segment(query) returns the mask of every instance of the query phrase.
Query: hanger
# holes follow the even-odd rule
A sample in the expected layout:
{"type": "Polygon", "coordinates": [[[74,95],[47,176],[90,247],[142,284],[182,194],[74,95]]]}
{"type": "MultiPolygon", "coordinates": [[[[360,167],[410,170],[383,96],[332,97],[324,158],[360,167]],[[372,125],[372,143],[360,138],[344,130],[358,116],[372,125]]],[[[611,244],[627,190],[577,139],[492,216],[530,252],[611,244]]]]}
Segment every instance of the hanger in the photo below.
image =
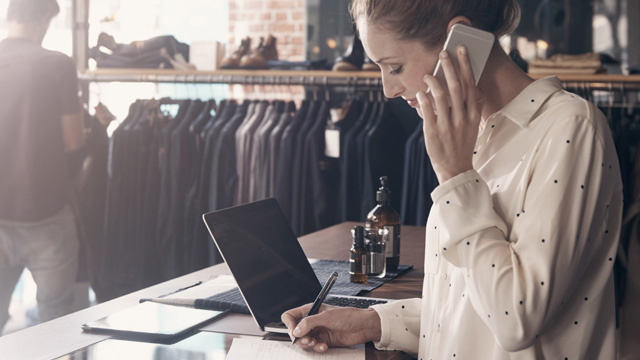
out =
{"type": "Polygon", "coordinates": [[[285,94],[288,94],[288,100],[293,100],[294,98],[293,93],[293,89],[291,85],[291,77],[286,77],[285,94]]]}
{"type": "Polygon", "coordinates": [[[322,81],[325,91],[325,101],[328,102],[330,101],[330,94],[328,86],[328,78],[329,77],[325,76],[322,81]]]}
{"type": "Polygon", "coordinates": [[[317,101],[318,101],[318,90],[316,85],[315,84],[315,77],[313,76],[312,75],[309,79],[311,87],[313,92],[313,98],[314,102],[317,101]]]}
{"type": "Polygon", "coordinates": [[[613,129],[613,120],[612,122],[613,116],[614,98],[614,94],[612,86],[613,86],[611,82],[607,82],[608,92],[608,101],[607,118],[611,127],[612,126],[613,129]]]}
{"type": "Polygon", "coordinates": [[[368,78],[370,79],[366,79],[366,83],[368,87],[369,93],[369,102],[374,102],[373,92],[372,85],[372,80],[374,79],[368,78]]]}
{"type": "Polygon", "coordinates": [[[356,99],[357,87],[357,78],[351,76],[346,79],[347,85],[347,99],[352,100],[356,99]],[[353,80],[355,79],[356,81],[353,80]]]}

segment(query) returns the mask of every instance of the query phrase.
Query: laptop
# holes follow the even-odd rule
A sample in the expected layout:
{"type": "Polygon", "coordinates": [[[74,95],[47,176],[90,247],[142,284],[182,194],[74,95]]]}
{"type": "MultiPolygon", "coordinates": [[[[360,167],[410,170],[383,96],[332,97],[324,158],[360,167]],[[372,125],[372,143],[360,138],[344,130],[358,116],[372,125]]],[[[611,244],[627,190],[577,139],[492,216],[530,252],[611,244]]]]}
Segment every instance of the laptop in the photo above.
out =
{"type": "MultiPolygon", "coordinates": [[[[203,219],[220,253],[227,264],[253,317],[262,331],[286,333],[287,329],[280,321],[281,314],[285,311],[314,301],[323,286],[318,279],[280,207],[276,199],[272,198],[204,214],[203,219]]],[[[385,303],[393,300],[348,296],[336,296],[330,295],[324,303],[364,307],[368,304],[385,303]],[[353,299],[359,299],[359,303],[366,302],[364,306],[353,305],[353,299]]]]}

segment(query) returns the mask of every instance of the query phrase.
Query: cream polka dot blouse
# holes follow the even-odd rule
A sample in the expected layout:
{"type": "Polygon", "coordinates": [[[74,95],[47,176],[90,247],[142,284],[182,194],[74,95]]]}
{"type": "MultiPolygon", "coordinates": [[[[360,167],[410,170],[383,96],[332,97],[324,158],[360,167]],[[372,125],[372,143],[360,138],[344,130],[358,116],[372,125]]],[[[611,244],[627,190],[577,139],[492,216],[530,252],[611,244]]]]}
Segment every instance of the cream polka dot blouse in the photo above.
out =
{"type": "Polygon", "coordinates": [[[622,184],[616,151],[606,119],[594,105],[562,89],[561,83],[555,76],[533,82],[502,110],[488,118],[478,138],[474,155],[474,170],[460,174],[437,187],[431,195],[434,203],[427,223],[424,284],[422,298],[399,301],[374,308],[380,316],[383,332],[378,348],[404,350],[417,355],[420,360],[451,359],[461,360],[534,359],[580,360],[589,359],[615,359],[615,317],[612,267],[616,252],[622,213],[622,184]]]}

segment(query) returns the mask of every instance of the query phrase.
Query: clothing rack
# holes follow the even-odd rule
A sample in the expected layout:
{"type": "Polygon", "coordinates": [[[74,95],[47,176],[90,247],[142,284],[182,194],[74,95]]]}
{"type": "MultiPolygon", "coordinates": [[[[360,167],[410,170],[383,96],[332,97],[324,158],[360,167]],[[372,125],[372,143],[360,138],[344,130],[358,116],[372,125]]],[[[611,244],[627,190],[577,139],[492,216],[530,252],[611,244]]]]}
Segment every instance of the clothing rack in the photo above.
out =
{"type": "Polygon", "coordinates": [[[379,73],[373,72],[343,72],[321,71],[282,71],[260,70],[254,71],[232,70],[225,70],[209,72],[193,71],[153,70],[123,69],[125,70],[100,69],[100,70],[86,72],[78,74],[79,80],[86,82],[136,82],[159,83],[206,84],[259,85],[323,86],[338,86],[376,88],[382,87],[382,81],[379,73]]]}
{"type": "MultiPolygon", "coordinates": [[[[79,79],[84,82],[138,82],[161,83],[206,84],[272,85],[328,86],[382,87],[381,75],[377,72],[356,71],[352,72],[315,71],[237,70],[199,71],[154,70],[139,69],[101,69],[79,73],[79,79]]],[[[615,75],[601,74],[599,75],[560,75],[559,77],[566,89],[589,91],[598,90],[616,92],[640,92],[640,75],[615,75]]],[[[539,78],[544,76],[534,76],[539,78]]]]}

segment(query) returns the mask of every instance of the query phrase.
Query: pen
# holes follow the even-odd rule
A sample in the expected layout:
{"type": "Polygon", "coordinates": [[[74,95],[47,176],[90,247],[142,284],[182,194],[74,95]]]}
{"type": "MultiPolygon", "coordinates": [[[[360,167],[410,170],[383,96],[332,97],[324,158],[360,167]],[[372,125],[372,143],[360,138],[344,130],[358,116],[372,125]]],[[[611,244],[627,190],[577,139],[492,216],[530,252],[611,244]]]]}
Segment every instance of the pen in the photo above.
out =
{"type": "Polygon", "coordinates": [[[143,298],[138,301],[141,303],[146,302],[150,302],[168,305],[196,308],[200,308],[196,302],[196,299],[172,298],[143,298]]]}
{"type": "MultiPolygon", "coordinates": [[[[338,274],[337,272],[333,272],[328,279],[321,290],[308,312],[305,316],[305,318],[317,313],[319,309],[337,278],[338,274]]],[[[292,341],[291,345],[295,344],[298,339],[296,336],[292,341]]]]}
{"type": "Polygon", "coordinates": [[[181,288],[178,289],[172,292],[158,296],[160,297],[164,297],[170,295],[186,290],[197,286],[202,284],[202,281],[199,281],[191,285],[181,288]]]}

